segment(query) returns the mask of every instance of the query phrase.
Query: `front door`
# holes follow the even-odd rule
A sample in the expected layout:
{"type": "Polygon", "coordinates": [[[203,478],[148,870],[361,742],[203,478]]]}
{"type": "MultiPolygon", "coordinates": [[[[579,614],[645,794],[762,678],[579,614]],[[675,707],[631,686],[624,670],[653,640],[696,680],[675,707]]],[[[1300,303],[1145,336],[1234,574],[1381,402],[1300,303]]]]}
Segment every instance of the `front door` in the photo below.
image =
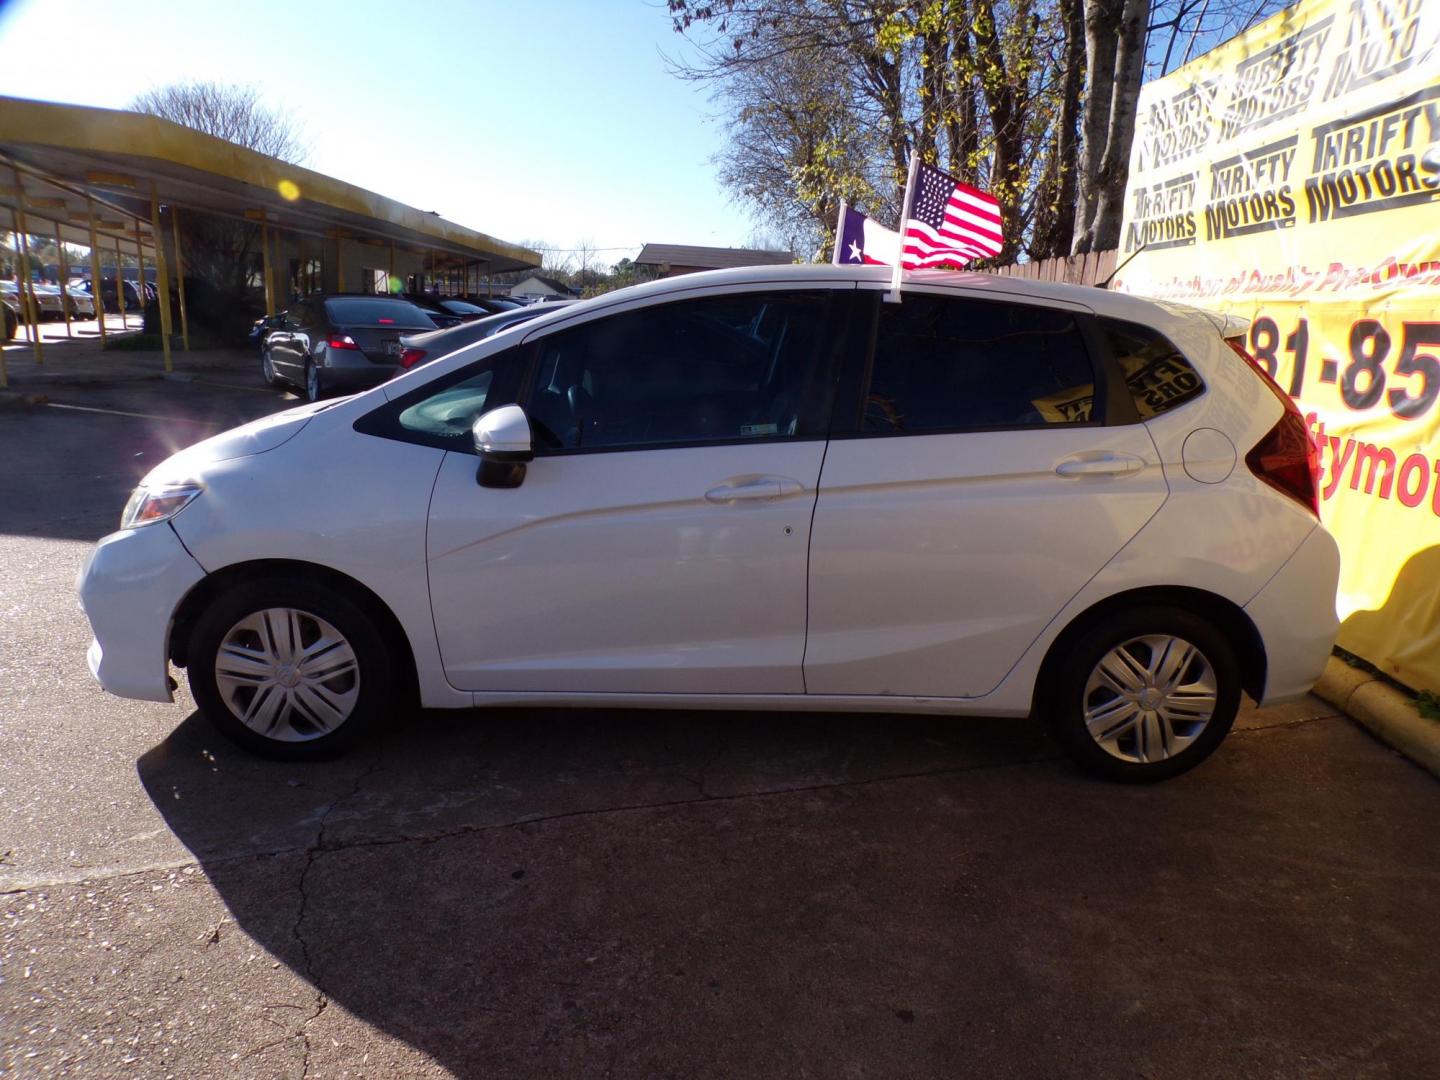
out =
{"type": "Polygon", "coordinates": [[[1071,310],[907,289],[900,304],[881,304],[872,364],[859,379],[846,438],[837,408],[837,434],[827,451],[812,533],[810,617],[805,672],[810,693],[977,697],[994,689],[1046,625],[1158,510],[1168,493],[1156,450],[1144,425],[1106,426],[1101,415],[1104,395],[1096,392],[1098,371],[1071,310]]]}
{"type": "Polygon", "coordinates": [[[808,531],[824,452],[830,293],[823,289],[778,292],[752,290],[635,307],[536,333],[522,402],[530,418],[537,454],[519,488],[480,488],[473,455],[451,452],[443,462],[432,499],[427,543],[432,604],[441,652],[450,683],[465,690],[585,693],[803,693],[808,531]]]}

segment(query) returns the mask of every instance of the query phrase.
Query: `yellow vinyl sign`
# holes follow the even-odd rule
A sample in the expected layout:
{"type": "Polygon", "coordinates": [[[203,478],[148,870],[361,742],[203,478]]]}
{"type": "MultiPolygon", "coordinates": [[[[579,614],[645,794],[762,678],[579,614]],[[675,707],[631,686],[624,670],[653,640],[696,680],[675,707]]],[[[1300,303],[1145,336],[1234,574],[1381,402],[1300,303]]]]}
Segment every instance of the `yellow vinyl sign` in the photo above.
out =
{"type": "Polygon", "coordinates": [[[1339,643],[1414,688],[1440,691],[1440,247],[1440,3],[1435,0],[1305,0],[1142,90],[1114,289],[1189,303],[1250,318],[1249,349],[1301,406],[1319,450],[1322,516],[1342,547],[1339,643]]]}

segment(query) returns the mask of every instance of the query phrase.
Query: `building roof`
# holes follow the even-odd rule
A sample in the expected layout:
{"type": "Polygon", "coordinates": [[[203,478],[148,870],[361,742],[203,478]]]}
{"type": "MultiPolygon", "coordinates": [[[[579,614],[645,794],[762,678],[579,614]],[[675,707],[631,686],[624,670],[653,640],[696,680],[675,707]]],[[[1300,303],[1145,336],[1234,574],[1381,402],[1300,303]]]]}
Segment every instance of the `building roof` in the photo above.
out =
{"type": "Polygon", "coordinates": [[[511,285],[512,291],[516,285],[522,284],[526,281],[533,280],[557,292],[568,295],[572,292],[571,287],[554,278],[532,273],[511,285]]]}
{"type": "Polygon", "coordinates": [[[485,264],[491,273],[539,265],[539,254],[356,186],[157,117],[138,113],[0,97],[0,167],[0,203],[0,213],[16,207],[23,193],[32,233],[53,235],[56,223],[65,242],[89,245],[87,206],[92,200],[102,236],[153,245],[150,204],[152,190],[160,203],[222,216],[262,220],[285,231],[356,239],[485,264]]]}
{"type": "Polygon", "coordinates": [[[678,266],[717,269],[759,265],[781,265],[794,263],[795,257],[791,252],[741,248],[728,248],[646,243],[634,261],[635,265],[678,266]]]}

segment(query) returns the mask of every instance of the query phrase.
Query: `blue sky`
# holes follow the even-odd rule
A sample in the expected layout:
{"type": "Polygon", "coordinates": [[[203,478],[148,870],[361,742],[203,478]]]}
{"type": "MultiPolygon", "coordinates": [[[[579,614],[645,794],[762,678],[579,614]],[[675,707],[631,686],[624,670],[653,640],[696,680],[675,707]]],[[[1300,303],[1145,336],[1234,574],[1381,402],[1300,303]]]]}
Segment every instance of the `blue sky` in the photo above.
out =
{"type": "Polygon", "coordinates": [[[684,44],[671,30],[662,0],[496,0],[380,2],[133,0],[0,0],[0,94],[121,108],[139,91],[186,78],[250,84],[301,124],[310,149],[307,166],[507,240],[542,240],[563,248],[584,240],[606,248],[596,260],[610,263],[648,241],[737,246],[757,231],[749,213],[718,185],[711,159],[724,139],[704,91],[667,75],[659,50],[676,53],[684,44]]]}

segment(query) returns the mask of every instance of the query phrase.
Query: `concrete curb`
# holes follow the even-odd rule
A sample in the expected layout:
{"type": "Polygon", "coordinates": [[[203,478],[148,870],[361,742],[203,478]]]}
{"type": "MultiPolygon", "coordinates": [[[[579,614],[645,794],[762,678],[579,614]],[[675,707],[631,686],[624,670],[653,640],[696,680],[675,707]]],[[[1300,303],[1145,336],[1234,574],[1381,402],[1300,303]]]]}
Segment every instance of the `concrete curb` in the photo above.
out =
{"type": "Polygon", "coordinates": [[[1421,716],[1413,702],[1387,682],[1332,656],[1313,692],[1323,700],[1341,710],[1388,745],[1440,778],[1440,723],[1421,716]]]}

